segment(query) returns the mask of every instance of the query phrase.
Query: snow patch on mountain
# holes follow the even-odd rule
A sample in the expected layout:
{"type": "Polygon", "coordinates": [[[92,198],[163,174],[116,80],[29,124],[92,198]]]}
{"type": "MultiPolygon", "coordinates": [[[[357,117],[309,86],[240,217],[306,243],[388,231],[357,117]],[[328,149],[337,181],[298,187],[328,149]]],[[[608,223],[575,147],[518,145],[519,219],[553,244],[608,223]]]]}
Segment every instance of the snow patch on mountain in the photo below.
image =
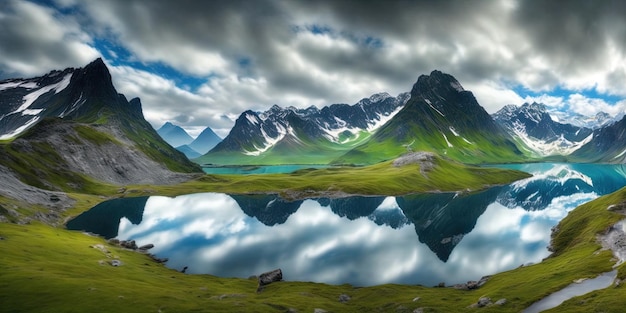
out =
{"type": "Polygon", "coordinates": [[[449,148],[453,148],[454,147],[449,141],[446,135],[442,132],[441,133],[447,144],[449,148]]]}
{"type": "Polygon", "coordinates": [[[25,123],[21,126],[17,128],[13,131],[9,133],[0,136],[0,140],[6,140],[14,137],[20,134],[33,125],[38,121],[39,121],[40,117],[38,116],[34,116],[34,117],[25,123]]]}
{"type": "Polygon", "coordinates": [[[431,100],[425,99],[424,99],[427,104],[434,110],[443,117],[445,117],[445,115],[440,111],[436,108],[434,107],[430,101],[431,100]]]}
{"type": "Polygon", "coordinates": [[[367,131],[372,132],[376,130],[381,127],[394,117],[403,107],[404,106],[399,106],[398,108],[386,115],[381,113],[377,114],[377,118],[370,120],[368,123],[367,131]]]}
{"type": "MultiPolygon", "coordinates": [[[[41,88],[33,92],[28,94],[23,97],[23,104],[14,112],[11,114],[22,112],[26,110],[41,96],[51,91],[55,91],[55,95],[63,90],[69,85],[73,73],[69,73],[58,83],[49,85],[41,88]]],[[[32,114],[26,114],[22,113],[25,115],[34,115],[32,114]]]]}
{"type": "Polygon", "coordinates": [[[290,128],[288,129],[277,123],[276,127],[279,135],[274,138],[270,137],[262,127],[261,129],[261,133],[265,141],[264,147],[258,147],[254,145],[255,150],[251,151],[245,151],[244,154],[253,156],[257,156],[273,147],[275,145],[287,135],[289,131],[293,134],[293,129],[290,128]]]}

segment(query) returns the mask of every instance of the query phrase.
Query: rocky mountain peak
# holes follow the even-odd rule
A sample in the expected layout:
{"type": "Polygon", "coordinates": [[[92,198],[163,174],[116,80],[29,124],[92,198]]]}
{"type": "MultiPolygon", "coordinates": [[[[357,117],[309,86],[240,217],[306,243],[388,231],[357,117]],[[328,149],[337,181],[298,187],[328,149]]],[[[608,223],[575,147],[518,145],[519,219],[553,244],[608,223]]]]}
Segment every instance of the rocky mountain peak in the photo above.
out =
{"type": "Polygon", "coordinates": [[[417,81],[412,88],[411,95],[415,96],[433,93],[437,95],[440,95],[452,93],[459,93],[465,91],[461,84],[453,76],[434,69],[429,75],[420,75],[417,81]]]}

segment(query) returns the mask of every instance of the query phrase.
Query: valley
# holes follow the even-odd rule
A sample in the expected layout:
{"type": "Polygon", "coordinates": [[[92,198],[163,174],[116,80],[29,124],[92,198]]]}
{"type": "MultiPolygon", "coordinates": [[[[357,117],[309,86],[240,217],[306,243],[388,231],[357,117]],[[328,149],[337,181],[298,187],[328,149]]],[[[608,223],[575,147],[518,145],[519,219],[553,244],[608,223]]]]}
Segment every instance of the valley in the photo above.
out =
{"type": "MultiPolygon", "coordinates": [[[[223,140],[207,127],[195,139],[171,122],[156,130],[145,120],[140,99],[128,100],[116,90],[105,62],[99,58],[83,68],[71,68],[30,79],[0,81],[2,105],[0,156],[0,243],[3,253],[0,262],[0,301],[13,311],[37,311],[37,304],[27,300],[37,298],[51,311],[260,311],[388,311],[411,312],[418,309],[435,312],[468,311],[517,312],[575,280],[608,272],[615,264],[611,250],[603,250],[595,238],[622,219],[626,174],[622,164],[624,118],[613,123],[580,126],[555,122],[540,103],[508,106],[491,116],[453,76],[437,71],[419,76],[411,91],[394,97],[386,93],[374,94],[353,105],[341,104],[303,109],[275,106],[264,112],[244,111],[223,140]],[[111,244],[103,238],[85,232],[155,245],[156,258],[170,258],[166,266],[152,257],[111,244]],[[203,167],[295,166],[281,173],[204,173],[203,167]],[[285,281],[267,286],[257,294],[255,278],[246,278],[279,267],[285,269],[285,281]],[[89,215],[90,209],[103,211],[91,217],[99,231],[74,221],[89,215]],[[478,308],[473,305],[483,297],[506,300],[501,304],[478,308]],[[149,235],[144,227],[164,220],[166,232],[149,235]],[[196,243],[188,246],[164,240],[186,232],[178,241],[196,243]],[[478,288],[467,288],[483,276],[491,276],[478,288]],[[612,164],[547,163],[554,160],[612,164]],[[178,272],[189,265],[189,273],[178,272]],[[473,270],[461,264],[475,264],[473,270]]],[[[621,292],[617,286],[585,295],[583,304],[564,303],[565,307],[612,307],[610,295],[621,292]]],[[[626,278],[621,265],[617,265],[617,278],[626,278]]]]}

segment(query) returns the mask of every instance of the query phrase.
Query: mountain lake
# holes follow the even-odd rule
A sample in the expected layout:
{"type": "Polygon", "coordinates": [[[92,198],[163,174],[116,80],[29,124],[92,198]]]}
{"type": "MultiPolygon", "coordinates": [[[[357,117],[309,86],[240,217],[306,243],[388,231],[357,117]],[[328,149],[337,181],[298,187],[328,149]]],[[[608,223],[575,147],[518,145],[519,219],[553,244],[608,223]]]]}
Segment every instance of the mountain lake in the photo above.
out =
{"type": "Polygon", "coordinates": [[[67,223],[68,229],[88,231],[109,238],[137,241],[137,245],[154,244],[150,252],[161,258],[169,258],[168,267],[178,270],[188,267],[187,273],[206,273],[223,277],[238,277],[245,278],[278,268],[282,269],[285,280],[368,286],[388,283],[434,285],[444,282],[448,285],[479,279],[483,276],[538,262],[549,255],[548,247],[552,228],[576,206],[617,190],[626,184],[626,166],[618,165],[530,163],[498,166],[530,172],[531,178],[473,193],[444,193],[416,194],[399,197],[371,197],[359,196],[336,199],[319,198],[296,201],[286,201],[274,195],[231,195],[215,193],[190,194],[173,198],[158,196],[109,200],[98,205],[67,223]]]}
{"type": "Polygon", "coordinates": [[[235,174],[239,175],[256,174],[273,174],[290,173],[304,169],[318,169],[331,167],[327,165],[304,164],[302,165],[296,164],[291,164],[289,165],[258,165],[236,166],[204,166],[203,171],[207,174],[235,174]]]}

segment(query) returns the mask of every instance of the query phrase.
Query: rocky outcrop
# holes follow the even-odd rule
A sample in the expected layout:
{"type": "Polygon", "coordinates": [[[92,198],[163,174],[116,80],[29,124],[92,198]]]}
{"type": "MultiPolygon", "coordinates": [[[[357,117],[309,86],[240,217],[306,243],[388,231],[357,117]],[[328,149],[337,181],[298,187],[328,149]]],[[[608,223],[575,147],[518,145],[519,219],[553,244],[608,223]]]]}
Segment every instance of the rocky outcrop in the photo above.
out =
{"type": "Polygon", "coordinates": [[[262,291],[263,287],[272,283],[282,281],[283,276],[282,275],[282,271],[281,269],[277,269],[272,271],[263,273],[259,275],[257,292],[258,292],[262,291]]]}

